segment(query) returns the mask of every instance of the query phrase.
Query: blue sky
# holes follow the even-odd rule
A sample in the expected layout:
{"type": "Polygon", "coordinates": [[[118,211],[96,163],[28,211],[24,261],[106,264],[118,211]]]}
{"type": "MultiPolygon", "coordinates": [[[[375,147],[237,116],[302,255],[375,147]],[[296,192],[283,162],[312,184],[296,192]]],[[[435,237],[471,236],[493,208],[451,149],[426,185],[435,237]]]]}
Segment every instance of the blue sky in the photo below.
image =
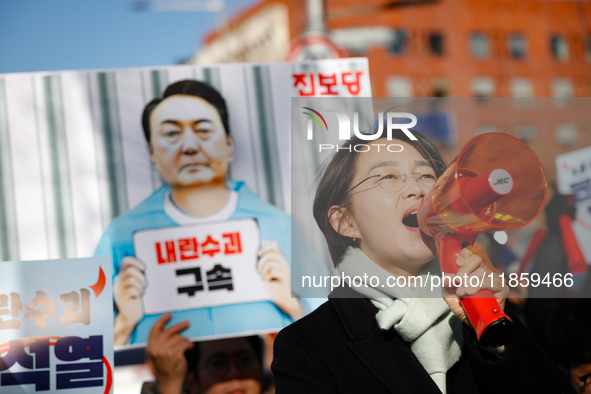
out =
{"type": "MultiPolygon", "coordinates": [[[[189,13],[139,12],[133,10],[133,0],[0,0],[0,73],[72,69],[83,69],[133,67],[174,64],[191,56],[201,45],[206,34],[215,29],[216,17],[210,13],[189,13]]],[[[255,0],[225,0],[231,16],[252,4],[255,0]]]]}

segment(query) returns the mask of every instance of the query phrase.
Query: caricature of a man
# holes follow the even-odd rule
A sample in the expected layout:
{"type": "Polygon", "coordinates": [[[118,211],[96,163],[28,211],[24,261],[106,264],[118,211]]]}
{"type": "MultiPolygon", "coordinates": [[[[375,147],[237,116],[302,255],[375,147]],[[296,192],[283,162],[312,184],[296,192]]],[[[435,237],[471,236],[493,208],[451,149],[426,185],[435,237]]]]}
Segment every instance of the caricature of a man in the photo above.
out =
{"type": "Polygon", "coordinates": [[[255,332],[266,327],[281,327],[302,316],[309,308],[291,294],[289,263],[285,256],[291,256],[291,219],[289,215],[258,198],[241,182],[229,182],[226,176],[236,148],[230,132],[226,102],[215,89],[202,82],[186,80],[172,84],[165,91],[162,99],[155,99],[146,106],[142,118],[142,124],[153,164],[166,184],[132,210],[114,219],[101,239],[95,255],[112,256],[114,268],[114,291],[117,310],[115,318],[115,345],[146,342],[151,328],[160,315],[143,315],[141,299],[145,287],[144,264],[135,257],[132,235],[139,230],[244,218],[255,218],[259,226],[262,240],[275,242],[264,243],[259,252],[258,269],[266,283],[272,301],[256,302],[180,311],[173,313],[173,322],[190,320],[190,327],[183,333],[188,337],[194,337],[227,334],[235,330],[255,332]]]}

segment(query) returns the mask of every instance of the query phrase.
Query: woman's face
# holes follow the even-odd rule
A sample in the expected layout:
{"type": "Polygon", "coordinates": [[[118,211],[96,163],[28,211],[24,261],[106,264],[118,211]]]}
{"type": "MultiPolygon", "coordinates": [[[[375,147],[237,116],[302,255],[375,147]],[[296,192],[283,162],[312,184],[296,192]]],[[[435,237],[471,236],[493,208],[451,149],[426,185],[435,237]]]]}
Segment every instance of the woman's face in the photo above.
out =
{"type": "Polygon", "coordinates": [[[591,363],[586,363],[570,369],[570,380],[573,387],[577,393],[584,394],[591,394],[591,363]]]}
{"type": "Polygon", "coordinates": [[[371,145],[371,151],[358,153],[356,157],[356,172],[350,187],[354,186],[371,176],[377,176],[362,183],[350,192],[352,197],[351,211],[348,216],[347,234],[340,234],[358,239],[359,248],[373,261],[395,275],[416,275],[428,261],[434,258],[435,246],[433,239],[422,234],[416,220],[416,210],[436,177],[435,172],[431,166],[415,147],[403,141],[395,141],[404,147],[401,152],[390,152],[382,147],[371,145]],[[393,192],[397,187],[390,187],[387,182],[397,183],[402,189],[393,192]],[[425,185],[414,179],[419,173],[425,185]],[[406,182],[393,180],[395,177],[403,181],[406,177],[406,182]],[[400,174],[410,174],[405,176],[400,174]]]}

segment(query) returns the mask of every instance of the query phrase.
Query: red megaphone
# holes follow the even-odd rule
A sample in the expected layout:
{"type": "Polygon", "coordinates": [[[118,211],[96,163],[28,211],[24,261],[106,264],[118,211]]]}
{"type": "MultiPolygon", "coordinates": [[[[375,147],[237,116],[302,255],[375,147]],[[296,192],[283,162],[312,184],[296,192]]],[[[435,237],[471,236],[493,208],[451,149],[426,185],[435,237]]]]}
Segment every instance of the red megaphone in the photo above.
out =
{"type": "MultiPolygon", "coordinates": [[[[503,133],[486,133],[471,139],[463,148],[458,156],[441,176],[422,202],[418,211],[419,226],[423,232],[435,239],[441,268],[444,273],[456,274],[459,268],[456,261],[461,249],[474,243],[478,233],[519,228],[528,224],[539,214],[544,205],[547,191],[546,177],[540,161],[527,145],[516,138],[503,133]]],[[[461,298],[462,305],[477,334],[481,347],[498,347],[508,342],[512,334],[512,321],[502,310],[490,290],[481,290],[472,296],[461,298]]]]}

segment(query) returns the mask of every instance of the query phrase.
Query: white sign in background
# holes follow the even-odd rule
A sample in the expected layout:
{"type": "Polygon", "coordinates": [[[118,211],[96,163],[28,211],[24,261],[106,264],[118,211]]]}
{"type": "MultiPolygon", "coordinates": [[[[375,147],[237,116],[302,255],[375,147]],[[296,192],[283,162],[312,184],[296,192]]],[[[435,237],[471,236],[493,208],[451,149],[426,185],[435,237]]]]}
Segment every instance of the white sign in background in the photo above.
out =
{"type": "Polygon", "coordinates": [[[589,196],[591,179],[591,147],[586,147],[575,151],[556,156],[556,166],[558,186],[559,193],[567,195],[576,194],[575,198],[576,218],[572,226],[580,247],[587,263],[591,265],[591,197],[589,196]]]}
{"type": "Polygon", "coordinates": [[[137,257],[144,263],[147,282],[143,298],[144,313],[148,315],[178,310],[186,310],[232,304],[270,300],[265,283],[257,269],[258,251],[261,245],[260,231],[255,219],[242,219],[221,222],[146,230],[134,233],[134,249],[137,257]]]}
{"type": "Polygon", "coordinates": [[[556,156],[555,160],[557,173],[558,189],[561,194],[569,195],[573,193],[572,186],[575,184],[591,179],[591,146],[581,149],[556,156]]]}
{"type": "Polygon", "coordinates": [[[93,258],[13,262],[0,262],[0,394],[19,394],[43,391],[54,393],[68,393],[95,394],[112,393],[113,345],[113,331],[112,266],[110,258],[104,257],[93,258]]]}

